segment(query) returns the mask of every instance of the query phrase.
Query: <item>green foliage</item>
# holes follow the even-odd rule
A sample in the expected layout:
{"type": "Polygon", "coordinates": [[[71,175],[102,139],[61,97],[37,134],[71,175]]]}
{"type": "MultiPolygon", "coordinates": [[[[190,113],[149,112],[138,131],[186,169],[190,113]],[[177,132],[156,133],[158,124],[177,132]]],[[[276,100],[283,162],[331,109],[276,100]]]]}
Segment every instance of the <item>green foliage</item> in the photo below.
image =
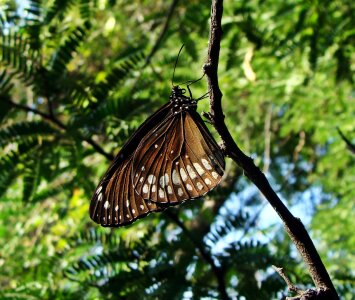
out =
{"type": "MultiPolygon", "coordinates": [[[[286,286],[270,265],[284,267],[295,285],[313,286],[288,237],[284,237],[280,221],[265,208],[261,197],[229,160],[223,184],[204,198],[170,209],[168,213],[153,214],[126,228],[114,230],[100,228],[89,220],[88,207],[92,192],[109,163],[108,158],[120,148],[132,133],[151,113],[168,99],[174,63],[181,44],[186,44],[175,73],[175,83],[198,78],[205,59],[209,27],[210,3],[203,1],[178,2],[165,33],[152,57],[148,54],[154,48],[165,22],[170,3],[139,1],[132,2],[75,0],[59,1],[24,1],[20,7],[16,1],[0,1],[0,249],[0,299],[220,299],[220,276],[230,297],[237,299],[276,299],[286,295],[286,286]]],[[[354,138],[353,71],[354,36],[352,1],[299,1],[291,3],[269,0],[265,1],[225,1],[219,76],[227,125],[238,144],[264,171],[277,191],[302,219],[311,220],[308,225],[340,295],[350,300],[354,290],[352,250],[355,242],[352,231],[354,158],[337,131],[338,126],[352,143],[354,138]]],[[[206,93],[206,83],[202,80],[192,86],[193,95],[197,97],[206,93]]],[[[199,110],[208,110],[208,101],[199,101],[199,110]]]]}

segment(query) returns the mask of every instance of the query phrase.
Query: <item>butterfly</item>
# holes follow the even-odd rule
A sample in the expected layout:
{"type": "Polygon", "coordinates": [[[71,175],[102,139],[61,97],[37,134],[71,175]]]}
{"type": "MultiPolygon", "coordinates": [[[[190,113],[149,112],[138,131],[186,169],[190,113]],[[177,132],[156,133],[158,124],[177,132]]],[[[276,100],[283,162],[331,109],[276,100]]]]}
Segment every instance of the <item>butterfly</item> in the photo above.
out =
{"type": "Polygon", "coordinates": [[[161,211],[170,206],[180,204],[186,200],[201,197],[218,185],[223,175],[225,166],[224,155],[212,136],[201,117],[196,111],[198,99],[194,99],[188,86],[190,96],[186,96],[186,89],[173,85],[171,94],[168,102],[146,120],[133,134],[121,149],[99,183],[91,200],[90,209],[90,218],[103,226],[117,227],[128,225],[151,212],[161,211]]]}

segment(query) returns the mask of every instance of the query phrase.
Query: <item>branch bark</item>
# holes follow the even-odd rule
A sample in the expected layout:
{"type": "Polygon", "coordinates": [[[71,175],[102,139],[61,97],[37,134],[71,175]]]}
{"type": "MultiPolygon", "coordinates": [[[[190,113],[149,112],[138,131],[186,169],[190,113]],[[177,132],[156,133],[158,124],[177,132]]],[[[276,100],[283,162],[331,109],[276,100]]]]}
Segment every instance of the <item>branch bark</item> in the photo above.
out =
{"type": "Polygon", "coordinates": [[[223,96],[218,84],[218,67],[222,29],[221,22],[223,11],[223,0],[212,0],[211,18],[209,44],[207,61],[204,66],[210,93],[210,118],[214,126],[221,137],[225,154],[231,158],[244,170],[245,174],[258,188],[278,214],[283,222],[285,229],[292,241],[296,246],[305,263],[308,267],[309,271],[316,288],[328,291],[329,299],[339,299],[333,284],[321,259],[313,243],[300,219],[293,216],[272,188],[265,176],[258,167],[254,164],[253,160],[242,152],[233,139],[224,121],[224,117],[221,102],[223,96]]]}

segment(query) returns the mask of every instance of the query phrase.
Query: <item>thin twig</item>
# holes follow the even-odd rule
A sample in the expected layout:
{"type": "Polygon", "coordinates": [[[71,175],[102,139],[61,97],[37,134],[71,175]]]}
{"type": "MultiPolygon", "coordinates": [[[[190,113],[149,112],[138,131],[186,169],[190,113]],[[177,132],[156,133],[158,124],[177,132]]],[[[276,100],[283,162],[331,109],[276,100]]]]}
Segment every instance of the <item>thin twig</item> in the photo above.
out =
{"type": "MultiPolygon", "coordinates": [[[[153,57],[159,48],[167,31],[169,27],[170,22],[179,0],[173,0],[169,8],[164,22],[163,27],[159,35],[149,53],[146,58],[144,63],[142,67],[142,71],[141,71],[132,85],[131,93],[134,94],[136,90],[137,86],[140,81],[143,71],[150,63],[153,57]]],[[[154,73],[154,67],[153,69],[152,67],[153,71],[154,73]]]]}
{"type": "MultiPolygon", "coordinates": [[[[13,107],[27,112],[31,112],[34,114],[38,115],[47,120],[58,126],[61,129],[67,131],[68,127],[54,116],[54,115],[47,114],[41,111],[34,108],[32,108],[28,106],[16,103],[10,100],[6,100],[6,104],[7,103],[13,107]]],[[[113,160],[114,156],[111,154],[107,152],[99,145],[93,140],[90,138],[79,135],[79,138],[84,141],[91,145],[96,151],[104,156],[109,160],[113,160]]]]}
{"type": "Polygon", "coordinates": [[[287,276],[283,268],[277,267],[273,265],[272,268],[283,278],[286,283],[288,287],[289,291],[293,292],[299,295],[300,295],[305,292],[304,291],[295,286],[287,276]]]}
{"type": "Polygon", "coordinates": [[[145,63],[142,68],[144,69],[146,66],[150,64],[152,58],[156,52],[159,48],[162,41],[169,27],[169,24],[179,0],[173,0],[169,8],[163,27],[155,43],[150,52],[147,56],[145,60],[145,63]]]}
{"type": "Polygon", "coordinates": [[[265,119],[264,127],[265,139],[264,161],[263,172],[266,173],[269,171],[269,168],[271,160],[271,155],[270,157],[271,149],[270,151],[271,145],[271,131],[272,111],[272,105],[270,104],[269,103],[265,119]]]}
{"type": "Polygon", "coordinates": [[[346,144],[348,148],[351,152],[355,154],[355,145],[351,143],[349,139],[343,134],[339,127],[337,127],[337,130],[342,139],[346,144]]]}
{"type": "Polygon", "coordinates": [[[246,176],[256,185],[278,214],[283,222],[286,231],[297,248],[304,261],[308,267],[315,286],[319,289],[323,288],[330,291],[331,297],[328,299],[339,299],[335,289],[327,271],[313,243],[300,219],[294,217],[280,199],[270,185],[267,179],[258,167],[256,167],[252,159],[243,153],[236,144],[224,122],[224,116],[221,104],[222,96],[218,81],[218,66],[222,29],[221,22],[223,10],[223,0],[212,0],[212,6],[208,58],[207,62],[204,66],[210,92],[210,116],[213,123],[223,142],[223,149],[226,155],[230,157],[243,169],[246,176]]]}

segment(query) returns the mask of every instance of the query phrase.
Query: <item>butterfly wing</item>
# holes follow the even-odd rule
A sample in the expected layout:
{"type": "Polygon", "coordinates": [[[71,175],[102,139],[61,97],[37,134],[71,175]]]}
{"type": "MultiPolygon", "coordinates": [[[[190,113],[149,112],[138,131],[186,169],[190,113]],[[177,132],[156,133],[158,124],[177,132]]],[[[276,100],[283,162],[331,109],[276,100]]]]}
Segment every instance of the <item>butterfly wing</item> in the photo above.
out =
{"type": "Polygon", "coordinates": [[[224,171],[225,164],[223,154],[211,135],[199,114],[193,110],[189,110],[175,116],[169,120],[164,122],[154,130],[147,134],[142,140],[138,148],[133,157],[133,184],[138,194],[145,199],[148,199],[155,203],[167,205],[173,205],[189,199],[200,197],[215,187],[220,181],[224,171]]]}
{"type": "Polygon", "coordinates": [[[137,219],[145,216],[150,212],[163,210],[163,208],[150,201],[146,201],[141,197],[135,191],[131,182],[132,160],[132,154],[126,163],[118,165],[113,164],[111,168],[114,171],[112,175],[109,171],[107,176],[102,179],[92,199],[90,209],[90,215],[93,220],[103,226],[122,226],[130,224],[137,219]]]}
{"type": "Polygon", "coordinates": [[[144,136],[171,113],[171,104],[167,103],[143,123],[125,144],[117,155],[98,185],[91,200],[90,209],[90,218],[103,226],[123,226],[131,223],[137,219],[146,215],[150,212],[159,211],[163,209],[154,203],[145,201],[133,188],[132,179],[132,170],[133,154],[144,136]]]}

